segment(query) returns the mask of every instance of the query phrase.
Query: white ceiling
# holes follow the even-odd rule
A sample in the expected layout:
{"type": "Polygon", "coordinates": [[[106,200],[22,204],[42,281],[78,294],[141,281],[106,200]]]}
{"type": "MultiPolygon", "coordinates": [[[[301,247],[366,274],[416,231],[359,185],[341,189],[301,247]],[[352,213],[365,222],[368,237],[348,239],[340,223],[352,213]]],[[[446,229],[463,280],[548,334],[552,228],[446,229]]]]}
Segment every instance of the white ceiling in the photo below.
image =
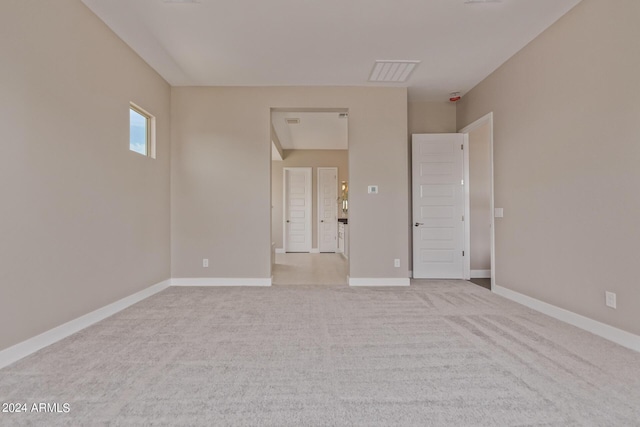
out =
{"type": "Polygon", "coordinates": [[[245,86],[264,85],[383,85],[367,81],[375,60],[422,60],[408,82],[385,86],[408,86],[410,100],[446,100],[450,92],[460,91],[463,95],[581,0],[504,0],[498,2],[467,4],[460,0],[200,0],[196,3],[166,3],[162,0],[81,0],[171,84],[176,86],[197,85],[245,86]]]}
{"type": "Polygon", "coordinates": [[[309,149],[323,149],[348,150],[348,118],[340,118],[338,112],[274,112],[272,114],[272,123],[281,145],[283,149],[296,149],[300,150],[309,149]],[[286,118],[294,118],[299,119],[299,124],[287,124],[286,118]]]}

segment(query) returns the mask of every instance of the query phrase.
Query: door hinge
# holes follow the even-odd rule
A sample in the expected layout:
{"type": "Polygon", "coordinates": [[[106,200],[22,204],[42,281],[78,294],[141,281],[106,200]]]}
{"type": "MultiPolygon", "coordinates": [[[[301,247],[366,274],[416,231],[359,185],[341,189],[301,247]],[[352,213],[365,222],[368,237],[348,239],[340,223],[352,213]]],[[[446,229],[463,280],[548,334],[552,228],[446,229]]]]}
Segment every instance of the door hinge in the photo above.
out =
{"type": "Polygon", "coordinates": [[[465,186],[464,185],[464,179],[461,180],[461,185],[465,186]]]}
{"type": "Polygon", "coordinates": [[[462,147],[464,147],[462,143],[461,148],[461,150],[465,149],[462,147]]]}
{"type": "Polygon", "coordinates": [[[464,257],[465,256],[465,252],[463,250],[462,252],[462,256],[464,257]]]}
{"type": "Polygon", "coordinates": [[[464,214],[462,217],[462,221],[466,220],[465,219],[464,214]]]}

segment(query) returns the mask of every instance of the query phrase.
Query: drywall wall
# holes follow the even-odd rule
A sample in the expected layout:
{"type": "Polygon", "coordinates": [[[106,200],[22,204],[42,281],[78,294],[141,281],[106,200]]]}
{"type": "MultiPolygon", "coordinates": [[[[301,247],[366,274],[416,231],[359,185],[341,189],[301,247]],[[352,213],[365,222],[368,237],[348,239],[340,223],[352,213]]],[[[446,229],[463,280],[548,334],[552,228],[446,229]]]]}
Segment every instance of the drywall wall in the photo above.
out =
{"type": "Polygon", "coordinates": [[[470,267],[473,275],[473,270],[491,270],[491,196],[490,137],[490,125],[487,123],[469,133],[469,188],[470,232],[470,267]]]}
{"type": "Polygon", "coordinates": [[[350,260],[351,278],[408,278],[408,229],[407,98],[406,88],[337,87],[173,87],[172,96],[172,276],[178,278],[270,278],[271,218],[271,171],[270,108],[297,109],[349,109],[349,159],[351,255],[350,260]],[[367,185],[379,185],[380,193],[376,195],[367,194],[367,185]],[[202,268],[202,258],[210,259],[210,268],[202,268]],[[393,261],[400,258],[402,267],[394,268],[393,261]]]}
{"type": "MultiPolygon", "coordinates": [[[[312,167],[312,248],[317,249],[317,184],[317,167],[338,167],[338,187],[342,181],[348,181],[348,150],[284,150],[284,161],[272,161],[272,241],[276,244],[275,248],[283,248],[283,168],[288,167],[312,167]]],[[[339,208],[338,213],[340,217],[344,216],[339,208]]],[[[340,193],[339,188],[335,191],[340,193]]]]}
{"type": "Polygon", "coordinates": [[[409,134],[430,133],[453,133],[457,132],[456,115],[456,105],[448,101],[413,101],[408,103],[408,122],[409,134]]]}
{"type": "Polygon", "coordinates": [[[0,38],[2,95],[0,99],[0,189],[1,198],[0,217],[0,349],[3,349],[169,278],[170,253],[169,188],[170,86],[79,1],[4,0],[0,4],[0,38]],[[129,150],[129,104],[133,101],[157,117],[157,159],[146,158],[129,150]]]}
{"type": "Polygon", "coordinates": [[[636,0],[584,0],[466,95],[458,106],[457,121],[459,129],[489,112],[494,111],[494,166],[496,207],[504,207],[504,218],[496,219],[496,281],[498,285],[636,334],[640,334],[640,290],[637,267],[640,256],[639,198],[640,178],[640,85],[637,80],[640,75],[640,3],[636,0]],[[605,306],[605,290],[617,293],[618,308],[614,310],[605,306]]]}

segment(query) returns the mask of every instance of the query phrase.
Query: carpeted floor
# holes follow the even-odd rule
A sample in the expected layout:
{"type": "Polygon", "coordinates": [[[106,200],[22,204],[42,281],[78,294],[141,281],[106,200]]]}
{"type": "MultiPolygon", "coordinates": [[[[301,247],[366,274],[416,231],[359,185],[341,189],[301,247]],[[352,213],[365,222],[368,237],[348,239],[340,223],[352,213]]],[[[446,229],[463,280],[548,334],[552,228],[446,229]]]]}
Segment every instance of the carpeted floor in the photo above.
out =
{"type": "Polygon", "coordinates": [[[505,426],[528,425],[579,426],[640,426],[640,354],[512,303],[465,281],[413,281],[410,288],[351,288],[344,286],[276,286],[269,288],[171,288],[0,371],[0,401],[5,402],[69,403],[69,413],[0,413],[0,425],[232,425],[279,426],[326,425],[505,426]]]}

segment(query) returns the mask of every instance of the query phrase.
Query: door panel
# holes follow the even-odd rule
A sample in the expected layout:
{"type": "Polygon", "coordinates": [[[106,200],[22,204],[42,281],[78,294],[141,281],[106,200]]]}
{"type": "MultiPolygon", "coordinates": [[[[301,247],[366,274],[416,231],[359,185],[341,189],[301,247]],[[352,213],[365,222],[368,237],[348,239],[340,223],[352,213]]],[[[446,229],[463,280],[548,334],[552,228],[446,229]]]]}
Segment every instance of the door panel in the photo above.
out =
{"type": "Polygon", "coordinates": [[[413,222],[413,277],[418,278],[463,278],[464,222],[463,152],[462,147],[465,137],[461,134],[421,134],[412,136],[413,222]]]}
{"type": "Polygon", "coordinates": [[[338,189],[337,172],[337,168],[318,168],[318,247],[320,252],[336,252],[337,248],[337,195],[338,189]]]}
{"type": "Polygon", "coordinates": [[[285,217],[284,238],[286,252],[310,252],[311,246],[311,168],[284,168],[285,217]]]}

